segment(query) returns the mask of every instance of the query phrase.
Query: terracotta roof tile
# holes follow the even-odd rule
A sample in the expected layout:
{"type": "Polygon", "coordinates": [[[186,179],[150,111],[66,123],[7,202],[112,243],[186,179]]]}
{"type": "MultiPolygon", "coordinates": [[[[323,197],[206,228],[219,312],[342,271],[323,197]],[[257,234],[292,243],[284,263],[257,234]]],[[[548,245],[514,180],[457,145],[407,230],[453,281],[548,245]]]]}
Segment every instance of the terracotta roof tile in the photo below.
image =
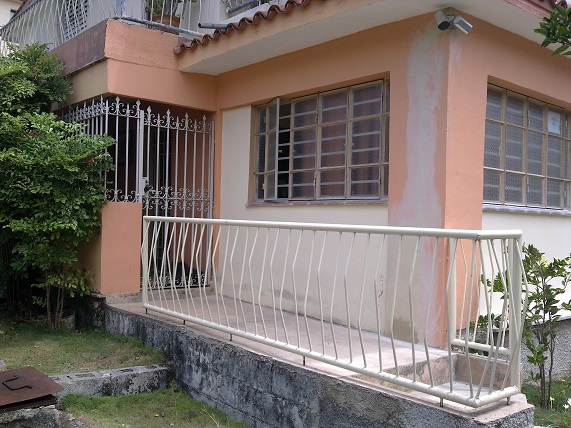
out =
{"type": "Polygon", "coordinates": [[[238,22],[228,24],[225,28],[217,29],[211,34],[207,34],[199,38],[194,39],[179,45],[174,48],[174,53],[178,54],[185,50],[192,50],[216,40],[235,31],[242,31],[250,26],[255,25],[263,21],[268,21],[279,15],[286,15],[296,8],[307,6],[312,0],[287,0],[285,4],[279,5],[273,4],[265,11],[258,11],[253,16],[240,19],[238,22]]]}

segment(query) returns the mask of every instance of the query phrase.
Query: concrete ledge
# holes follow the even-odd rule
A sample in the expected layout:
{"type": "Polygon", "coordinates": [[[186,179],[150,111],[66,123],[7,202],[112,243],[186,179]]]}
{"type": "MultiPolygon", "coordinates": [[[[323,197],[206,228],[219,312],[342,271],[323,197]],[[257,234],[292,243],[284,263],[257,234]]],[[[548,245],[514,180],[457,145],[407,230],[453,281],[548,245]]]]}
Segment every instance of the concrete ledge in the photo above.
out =
{"type": "Polygon", "coordinates": [[[147,392],[151,392],[155,390],[165,388],[173,378],[173,370],[169,367],[155,365],[151,366],[138,366],[126,368],[84,373],[53,376],[51,378],[65,389],[61,392],[56,394],[59,404],[64,397],[69,394],[77,394],[88,397],[126,395],[147,392]]]}
{"type": "Polygon", "coordinates": [[[57,410],[53,405],[39,408],[16,410],[16,411],[0,414],[0,425],[4,428],[89,428],[77,420],[71,415],[57,410]]]}
{"type": "Polygon", "coordinates": [[[533,406],[526,403],[514,402],[508,406],[503,402],[480,409],[446,407],[440,408],[436,400],[411,397],[398,392],[274,358],[264,354],[193,330],[190,325],[183,326],[151,314],[138,314],[106,306],[106,327],[109,332],[137,337],[145,343],[161,350],[176,363],[175,376],[178,383],[192,396],[203,401],[227,414],[232,418],[257,428],[301,427],[305,428],[390,427],[404,426],[409,427],[515,427],[520,428],[533,427],[533,406]]]}

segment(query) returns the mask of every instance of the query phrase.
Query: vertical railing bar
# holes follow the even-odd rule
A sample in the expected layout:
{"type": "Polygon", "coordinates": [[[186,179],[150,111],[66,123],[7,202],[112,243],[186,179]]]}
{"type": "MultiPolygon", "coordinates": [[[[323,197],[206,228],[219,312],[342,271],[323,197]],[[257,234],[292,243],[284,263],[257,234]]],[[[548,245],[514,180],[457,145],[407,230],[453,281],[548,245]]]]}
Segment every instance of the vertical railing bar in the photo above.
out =
{"type": "Polygon", "coordinates": [[[301,340],[300,333],[299,316],[298,306],[297,291],[296,280],[295,275],[297,259],[299,252],[301,241],[303,235],[303,231],[300,231],[294,255],[291,271],[294,301],[294,310],[296,323],[297,345],[298,349],[301,348],[301,340]]]}
{"type": "Polygon", "coordinates": [[[330,324],[333,344],[334,346],[335,357],[338,361],[339,357],[337,346],[335,331],[333,313],[334,304],[337,279],[337,274],[339,267],[339,259],[342,233],[338,231],[338,245],[335,247],[337,248],[334,268],[333,283],[331,296],[330,307],[330,324]]]}
{"type": "Polygon", "coordinates": [[[412,356],[413,378],[413,382],[416,382],[416,363],[415,342],[414,335],[415,331],[414,314],[413,308],[412,289],[412,285],[414,274],[416,267],[416,263],[418,252],[419,245],[421,236],[417,236],[411,269],[408,284],[409,311],[411,334],[411,344],[412,356]]]}
{"type": "MultiPolygon", "coordinates": [[[[468,307],[466,323],[466,330],[468,334],[469,331],[469,327],[471,319],[473,296],[475,270],[476,266],[476,240],[472,240],[472,253],[470,275],[470,281],[469,300],[467,303],[468,307]]],[[[471,362],[469,350],[469,341],[470,339],[467,333],[465,336],[465,353],[467,362],[467,366],[469,382],[470,398],[474,397],[472,377],[471,366],[471,362]]],[[[463,304],[464,307],[464,301],[463,304]]]]}
{"type": "Polygon", "coordinates": [[[288,344],[290,344],[289,340],[289,336],[287,332],[287,329],[283,312],[283,294],[285,285],[285,281],[287,270],[287,262],[289,254],[289,249],[291,238],[291,229],[287,229],[288,231],[285,256],[284,257],[284,265],[282,277],[282,282],[280,292],[279,306],[282,324],[284,331],[286,342],[288,344]]]}
{"type": "Polygon", "coordinates": [[[188,157],[188,144],[189,122],[189,116],[186,112],[184,122],[184,151],[183,174],[183,192],[182,196],[183,202],[182,211],[182,216],[186,217],[187,204],[188,202],[187,200],[189,196],[188,193],[187,183],[188,157]]]}
{"type": "Polygon", "coordinates": [[[454,238],[449,238],[450,254],[450,264],[447,279],[445,298],[447,324],[448,328],[447,342],[448,360],[450,378],[449,382],[450,388],[450,393],[454,393],[454,379],[452,365],[452,356],[451,343],[452,339],[456,334],[456,289],[455,291],[456,283],[456,266],[456,254],[458,242],[458,239],[454,238]]]}
{"type": "MultiPolygon", "coordinates": [[[[179,187],[179,139],[180,119],[178,115],[175,118],[174,146],[173,150],[175,154],[174,177],[172,188],[173,188],[173,205],[174,207],[173,212],[173,216],[177,217],[178,213],[178,209],[180,201],[180,196],[178,185],[179,187]]],[[[184,163],[186,164],[186,158],[184,163]]],[[[168,157],[167,160],[168,163],[168,157]]]]}
{"type": "MultiPolygon", "coordinates": [[[[502,338],[505,344],[505,335],[510,319],[515,318],[509,315],[512,311],[516,310],[514,296],[514,279],[513,275],[516,263],[513,258],[513,254],[514,250],[512,240],[506,243],[507,239],[502,241],[503,251],[502,251],[504,262],[507,267],[506,285],[505,290],[508,294],[508,302],[508,313],[505,322],[502,332],[502,338]]],[[[514,364],[520,364],[511,357],[508,366],[508,372],[503,380],[501,389],[505,389],[508,378],[513,381],[514,374],[513,371],[514,364]]],[[[513,336],[510,331],[512,339],[508,339],[509,341],[508,345],[510,350],[510,356],[514,355],[511,345],[516,347],[512,337],[517,337],[521,338],[518,330],[518,326],[514,322],[513,329],[513,336]]]]}
{"type": "Polygon", "coordinates": [[[321,273],[323,258],[328,231],[325,231],[324,233],[317,270],[317,284],[318,298],[320,319],[321,333],[321,341],[322,355],[325,355],[325,349],[324,316],[323,305],[321,283],[321,273]]]}
{"type": "Polygon", "coordinates": [[[238,313],[238,305],[236,297],[236,282],[234,278],[234,269],[233,265],[234,255],[236,250],[236,246],[239,232],[241,227],[237,225],[236,229],[236,233],[234,237],[234,241],[232,245],[232,250],[230,256],[230,268],[232,288],[233,292],[233,296],[235,311],[237,329],[240,330],[240,326],[238,313]]]}
{"type": "Polygon", "coordinates": [[[257,315],[256,312],[257,312],[255,296],[254,287],[254,279],[252,271],[252,262],[254,255],[258,237],[259,233],[259,228],[256,228],[254,238],[252,245],[248,262],[249,279],[251,292],[252,306],[253,313],[254,317],[254,330],[256,335],[258,335],[257,315]]]}
{"type": "MultiPolygon", "coordinates": [[[[493,340],[493,333],[492,329],[493,325],[493,320],[491,316],[491,309],[487,284],[487,280],[488,280],[484,263],[485,258],[484,256],[482,242],[480,241],[479,246],[480,259],[482,262],[481,271],[482,269],[482,279],[484,286],[485,299],[488,322],[486,343],[491,343],[490,349],[493,350],[494,341],[493,340]]],[[[489,351],[478,386],[476,394],[476,398],[479,398],[481,393],[492,357],[493,354],[496,361],[498,357],[498,352],[489,351]]],[[[489,390],[492,391],[493,383],[493,377],[490,378],[489,390]]],[[[490,241],[487,239],[488,249],[489,250],[490,241]]]]}
{"type": "Polygon", "coordinates": [[[366,281],[366,274],[368,265],[371,234],[367,232],[367,242],[365,248],[365,256],[363,264],[361,283],[361,290],[359,302],[359,309],[357,323],[359,337],[361,349],[363,360],[363,366],[367,367],[366,353],[365,351],[363,338],[361,321],[362,315],[362,309],[364,296],[364,292],[366,281]]]}
{"type": "Polygon", "coordinates": [[[187,314],[191,314],[190,307],[190,301],[192,292],[191,288],[192,282],[192,252],[191,254],[189,270],[187,278],[186,273],[186,269],[184,265],[186,257],[186,248],[188,244],[188,232],[192,224],[190,223],[183,224],[181,230],[182,236],[181,240],[183,247],[182,255],[181,256],[183,267],[182,272],[183,270],[184,289],[186,298],[187,314]]]}
{"type": "Polygon", "coordinates": [[[428,370],[429,372],[430,384],[433,388],[434,384],[434,380],[432,370],[432,366],[430,362],[430,357],[427,340],[428,334],[428,330],[429,318],[431,311],[433,289],[437,286],[436,284],[437,282],[435,278],[436,268],[436,263],[439,250],[439,237],[435,237],[434,252],[429,283],[429,291],[426,311],[425,320],[424,336],[423,340],[428,370]]]}
{"type": "Polygon", "coordinates": [[[244,276],[246,261],[246,256],[249,239],[250,228],[246,226],[246,235],[244,243],[243,255],[241,267],[239,287],[239,291],[238,302],[240,303],[240,307],[244,324],[245,331],[248,332],[248,328],[242,298],[242,291],[244,280],[244,276]]]}
{"type": "MultiPolygon", "coordinates": [[[[511,298],[508,286],[509,282],[509,264],[506,270],[506,251],[505,242],[502,238],[500,242],[501,253],[501,257],[498,259],[496,250],[494,254],[497,263],[503,290],[504,298],[502,308],[502,314],[500,318],[500,324],[501,334],[498,334],[498,344],[505,345],[505,327],[507,322],[506,315],[508,308],[511,308],[511,298]]],[[[490,383],[490,390],[492,389],[493,381],[497,368],[498,360],[496,358],[492,367],[490,383]]],[[[507,374],[503,380],[501,389],[505,388],[506,382],[509,376],[507,374]]],[[[508,373],[511,365],[508,363],[508,373]]]]}
{"type": "Polygon", "coordinates": [[[382,258],[384,253],[384,247],[386,235],[382,234],[378,236],[380,236],[381,242],[378,255],[377,264],[375,271],[374,282],[374,298],[375,304],[376,326],[377,341],[378,347],[378,352],[379,372],[383,372],[382,344],[380,313],[379,302],[381,294],[381,290],[379,290],[380,269],[381,269],[382,258]]]}
{"type": "MultiPolygon", "coordinates": [[[[230,239],[230,235],[232,226],[228,226],[226,229],[227,231],[225,243],[226,243],[224,252],[224,256],[221,262],[222,270],[220,291],[223,309],[226,320],[226,326],[230,327],[230,322],[228,312],[225,301],[224,297],[225,295],[224,291],[225,285],[225,280],[227,264],[229,247],[230,239]]],[[[218,234],[221,235],[222,231],[218,234]]],[[[233,289],[234,287],[233,283],[232,285],[233,289]]],[[[222,226],[219,227],[222,229],[222,226]]]]}
{"type": "MultiPolygon", "coordinates": [[[[113,199],[116,203],[119,199],[118,194],[119,190],[118,185],[118,180],[119,158],[119,141],[118,137],[119,133],[119,115],[115,114],[115,135],[114,137],[116,141],[115,146],[115,160],[114,183],[114,197],[113,199]]],[[[119,105],[120,99],[117,95],[116,99],[116,104],[115,113],[119,112],[119,105]]],[[[108,100],[105,101],[108,103],[108,100]]]]}
{"type": "Polygon", "coordinates": [[[142,272],[143,276],[142,287],[142,301],[143,305],[148,305],[149,270],[150,272],[149,263],[149,258],[148,235],[150,225],[150,221],[143,219],[143,226],[142,253],[142,272]]]}
{"type": "Polygon", "coordinates": [[[345,305],[347,320],[347,327],[349,347],[349,360],[351,364],[353,361],[352,335],[351,328],[350,308],[349,303],[348,280],[348,274],[352,251],[353,246],[355,238],[355,233],[352,233],[352,235],[346,262],[344,273],[344,291],[345,305]]]}
{"type": "Polygon", "coordinates": [[[220,301],[223,296],[220,296],[217,280],[217,269],[215,261],[215,255],[218,254],[218,249],[220,242],[221,226],[213,228],[213,238],[215,235],[215,243],[211,254],[208,254],[207,257],[211,258],[212,272],[213,288],[216,300],[217,313],[218,317],[218,323],[222,325],[222,321],[220,309],[220,301]]]}
{"type": "MultiPolygon", "coordinates": [[[[462,331],[462,327],[464,324],[464,315],[465,311],[466,297],[468,282],[468,269],[466,257],[462,238],[459,241],[459,246],[462,257],[464,277],[464,282],[462,290],[462,298],[460,316],[459,324],[460,328],[460,331],[462,331]]],[[[465,336],[467,337],[470,335],[469,322],[468,327],[465,331],[465,336]]]]}
{"type": "MultiPolygon", "coordinates": [[[[179,260],[182,262],[181,255],[181,249],[180,247],[181,241],[177,235],[177,231],[180,236],[181,231],[180,227],[178,223],[174,223],[172,229],[172,241],[173,247],[172,251],[174,252],[172,264],[173,276],[171,280],[171,285],[175,290],[176,301],[177,301],[179,305],[179,309],[182,314],[183,310],[182,307],[182,303],[180,300],[179,292],[176,290],[177,286],[177,275],[179,260]]],[[[183,276],[184,278],[184,265],[182,268],[183,276]]]]}
{"type": "MultiPolygon", "coordinates": [[[[195,263],[195,259],[198,257],[197,242],[196,243],[197,237],[197,229],[201,225],[195,224],[190,228],[191,238],[191,246],[190,263],[190,267],[191,283],[192,281],[192,275],[193,267],[195,263]]],[[[190,296],[192,307],[195,314],[197,314],[197,307],[195,303],[193,295],[191,291],[190,296]]]]}
{"type": "MultiPolygon", "coordinates": [[[[272,297],[272,306],[274,318],[275,341],[279,341],[278,334],[278,327],[277,312],[275,296],[274,289],[274,261],[278,243],[280,231],[281,230],[277,229],[273,248],[272,253],[270,260],[270,267],[269,271],[270,275],[271,293],[272,297]]],[[[268,237],[270,234],[271,230],[268,228],[268,237]]]]}
{"type": "Polygon", "coordinates": [[[203,243],[205,232],[207,225],[203,223],[204,224],[200,224],[200,231],[196,231],[195,235],[199,236],[194,238],[197,239],[196,246],[194,253],[194,262],[193,264],[197,266],[197,273],[198,291],[200,306],[201,311],[204,317],[204,297],[202,291],[203,286],[201,276],[201,272],[200,268],[201,262],[203,243]]]}
{"type": "Polygon", "coordinates": [[[399,277],[400,269],[400,265],[402,245],[402,235],[399,235],[397,258],[396,266],[395,281],[393,293],[393,299],[390,312],[389,329],[394,363],[395,365],[395,371],[397,378],[399,375],[399,369],[396,351],[395,345],[394,332],[394,316],[396,304],[396,298],[397,294],[399,277]]]}
{"type": "MultiPolygon", "coordinates": [[[[261,299],[264,280],[264,276],[266,265],[270,229],[266,228],[266,236],[264,246],[263,256],[262,261],[262,265],[260,277],[258,297],[258,305],[260,312],[264,337],[268,337],[268,335],[264,316],[263,312],[262,297],[261,299]]],[[[273,291],[273,287],[269,289],[273,291]]]]}
{"type": "Polygon", "coordinates": [[[128,102],[126,105],[126,116],[125,120],[126,124],[125,145],[125,168],[124,189],[125,201],[129,201],[129,190],[128,186],[129,172],[129,149],[130,127],[130,116],[131,110],[130,112],[131,107],[128,102]]]}
{"type": "Polygon", "coordinates": [[[211,265],[211,259],[210,255],[212,250],[212,243],[213,235],[211,231],[214,225],[209,225],[206,229],[206,264],[205,269],[203,274],[199,271],[197,272],[199,285],[199,293],[203,294],[204,301],[205,301],[209,316],[211,322],[212,320],[212,313],[210,305],[206,291],[206,279],[207,281],[206,273],[209,272],[211,265]]]}
{"type": "Polygon", "coordinates": [[[193,157],[192,180],[192,198],[191,196],[192,204],[192,213],[191,217],[196,217],[195,212],[196,187],[196,171],[197,161],[196,163],[197,157],[197,134],[196,130],[198,126],[196,118],[194,122],[193,145],[193,157]]]}
{"type": "Polygon", "coordinates": [[[310,332],[307,315],[307,305],[310,287],[310,282],[312,269],[314,249],[315,239],[316,233],[313,229],[312,234],[311,245],[309,263],[308,267],[308,271],[304,304],[304,318],[309,347],[310,351],[313,351],[310,332]]]}
{"type": "MultiPolygon", "coordinates": [[[[202,132],[202,154],[201,159],[202,163],[201,170],[201,189],[202,203],[203,217],[204,215],[204,208],[205,210],[204,201],[204,197],[206,192],[205,173],[206,146],[206,134],[202,132]]],[[[207,126],[206,125],[206,116],[203,116],[203,127],[207,126]]]]}

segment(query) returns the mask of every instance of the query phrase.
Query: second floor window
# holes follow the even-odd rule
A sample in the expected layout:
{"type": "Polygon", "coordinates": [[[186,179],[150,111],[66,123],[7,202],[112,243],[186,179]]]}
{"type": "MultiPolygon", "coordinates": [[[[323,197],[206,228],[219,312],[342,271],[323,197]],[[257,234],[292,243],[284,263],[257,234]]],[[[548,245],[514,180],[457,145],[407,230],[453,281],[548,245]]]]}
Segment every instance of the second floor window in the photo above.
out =
{"type": "Polygon", "coordinates": [[[499,204],[560,209],[570,209],[571,173],[570,148],[569,112],[548,104],[499,88],[492,86],[488,87],[486,119],[484,163],[484,201],[499,204]]]}
{"type": "Polygon", "coordinates": [[[256,132],[255,136],[256,152],[255,162],[256,198],[260,200],[330,200],[381,199],[388,196],[389,129],[389,80],[375,82],[290,100],[277,99],[256,109],[256,132]]]}

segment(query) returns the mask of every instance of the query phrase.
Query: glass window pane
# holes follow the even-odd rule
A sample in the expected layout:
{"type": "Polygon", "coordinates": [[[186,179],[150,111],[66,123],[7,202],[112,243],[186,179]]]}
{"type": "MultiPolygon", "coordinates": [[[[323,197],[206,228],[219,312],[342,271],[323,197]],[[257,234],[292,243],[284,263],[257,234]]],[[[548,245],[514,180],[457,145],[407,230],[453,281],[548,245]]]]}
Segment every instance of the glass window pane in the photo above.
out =
{"type": "Polygon", "coordinates": [[[382,85],[376,85],[356,89],[353,93],[353,117],[357,118],[381,114],[382,104],[382,85]]]}
{"type": "Polygon", "coordinates": [[[511,203],[522,204],[524,199],[522,197],[523,193],[523,175],[517,174],[505,173],[505,202],[511,203]]]}
{"type": "Polygon", "coordinates": [[[503,97],[502,92],[489,88],[487,95],[487,102],[486,117],[490,119],[501,121],[502,119],[502,101],[503,97]]]}
{"type": "Polygon", "coordinates": [[[483,197],[484,201],[489,202],[500,202],[500,181],[501,173],[498,171],[493,171],[485,169],[484,172],[484,193],[483,197]]]}
{"type": "Polygon", "coordinates": [[[523,129],[508,126],[506,127],[505,158],[505,169],[513,171],[522,171],[523,167],[523,129]]]}
{"type": "Polygon", "coordinates": [[[351,196],[368,197],[380,197],[380,169],[377,165],[376,167],[356,168],[351,168],[351,196]]]}
{"type": "Polygon", "coordinates": [[[558,180],[547,180],[547,206],[555,208],[564,208],[563,201],[563,182],[558,180]]]}
{"type": "Polygon", "coordinates": [[[543,179],[535,177],[528,177],[527,190],[527,205],[531,205],[540,206],[543,204],[543,179]]]}
{"type": "Polygon", "coordinates": [[[320,197],[344,197],[345,193],[345,169],[333,169],[331,170],[325,170],[320,172],[320,197]]]}
{"type": "Polygon", "coordinates": [[[266,108],[262,108],[258,109],[258,118],[257,122],[258,126],[257,133],[261,133],[265,132],[266,128],[266,108]]]}
{"type": "Polygon", "coordinates": [[[527,169],[528,173],[541,175],[543,173],[543,135],[536,133],[532,132],[528,132],[527,147],[527,169]]]}
{"type": "Polygon", "coordinates": [[[300,101],[294,102],[294,128],[316,125],[317,121],[317,98],[311,98],[300,101]]]}
{"type": "Polygon", "coordinates": [[[321,105],[321,123],[327,123],[347,120],[348,100],[348,91],[344,91],[322,96],[321,105]]]}
{"type": "Polygon", "coordinates": [[[562,163],[563,159],[562,144],[563,143],[561,139],[551,136],[550,135],[548,139],[547,162],[547,176],[557,178],[563,178],[563,172],[562,163]]]}
{"type": "Polygon", "coordinates": [[[542,105],[530,102],[528,108],[528,124],[529,128],[535,130],[540,131],[544,131],[544,105],[542,105]]]}
{"type": "Polygon", "coordinates": [[[292,175],[292,198],[302,198],[304,199],[309,198],[313,199],[315,197],[314,193],[314,171],[304,171],[302,172],[294,172],[292,175]]]}
{"type": "Polygon", "coordinates": [[[346,143],[346,138],[347,127],[346,123],[336,124],[337,125],[326,126],[322,128],[321,143],[321,166],[327,167],[328,166],[341,166],[345,165],[346,143]]]}
{"type": "Polygon", "coordinates": [[[518,97],[512,95],[508,95],[506,105],[506,122],[512,124],[520,126],[524,126],[524,100],[518,97]]]}
{"type": "Polygon", "coordinates": [[[486,167],[499,168],[501,167],[501,148],[502,126],[496,123],[487,121],[485,128],[485,137],[484,160],[484,164],[486,167]]]}
{"type": "Polygon", "coordinates": [[[275,173],[271,173],[266,176],[267,178],[265,185],[266,195],[266,199],[275,199],[276,197],[276,190],[275,173]]]}
{"type": "Polygon", "coordinates": [[[265,135],[262,135],[258,137],[257,148],[258,146],[257,164],[256,171],[259,172],[263,173],[265,170],[265,156],[266,146],[265,135]]]}
{"type": "Polygon", "coordinates": [[[267,167],[266,171],[271,171],[275,170],[276,164],[276,136],[275,132],[268,133],[268,139],[266,148],[267,154],[266,163],[267,167]]]}

